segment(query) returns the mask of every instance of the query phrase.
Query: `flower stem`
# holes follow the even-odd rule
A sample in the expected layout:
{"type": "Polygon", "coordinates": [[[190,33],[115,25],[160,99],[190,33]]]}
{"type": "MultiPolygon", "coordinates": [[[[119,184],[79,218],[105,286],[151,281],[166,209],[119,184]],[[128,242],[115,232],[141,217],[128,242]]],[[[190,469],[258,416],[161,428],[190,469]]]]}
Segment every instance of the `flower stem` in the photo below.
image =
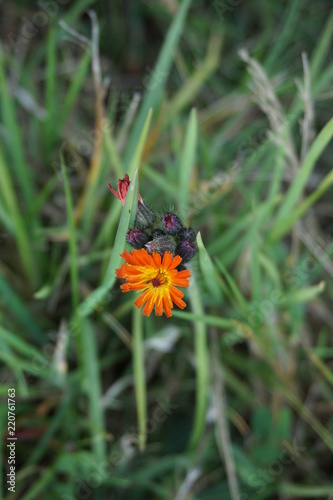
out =
{"type": "MultiPolygon", "coordinates": [[[[205,426],[207,403],[208,381],[208,369],[207,346],[207,335],[205,323],[201,321],[194,321],[195,339],[196,374],[196,404],[193,429],[189,444],[190,448],[194,448],[197,445],[205,426]]],[[[193,311],[200,315],[204,314],[203,306],[201,302],[200,293],[194,276],[193,269],[191,269],[192,278],[191,281],[191,285],[189,289],[191,305],[193,311]]]]}
{"type": "Polygon", "coordinates": [[[142,315],[139,309],[135,309],[133,315],[133,364],[135,391],[138,424],[138,445],[141,452],[145,449],[147,433],[146,427],[147,415],[147,399],[146,392],[145,369],[144,359],[143,336],[143,322],[142,315]]]}

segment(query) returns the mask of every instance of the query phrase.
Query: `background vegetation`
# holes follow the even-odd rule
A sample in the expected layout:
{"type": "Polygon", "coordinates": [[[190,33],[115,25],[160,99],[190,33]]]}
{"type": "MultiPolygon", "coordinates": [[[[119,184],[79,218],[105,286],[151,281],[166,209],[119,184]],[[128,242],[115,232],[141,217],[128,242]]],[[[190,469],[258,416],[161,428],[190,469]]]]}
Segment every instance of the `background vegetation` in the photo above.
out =
{"type": "Polygon", "coordinates": [[[26,499],[199,499],[332,498],[332,474],[333,314],[332,165],[333,12],[329,1],[291,0],[287,2],[171,0],[147,1],[42,0],[37,3],[3,0],[0,4],[1,47],[0,52],[0,233],[0,386],[1,466],[2,482],[1,497],[26,499]],[[114,277],[136,196],[129,197],[125,208],[108,192],[127,171],[149,207],[160,213],[173,209],[198,231],[198,253],[192,264],[192,283],[185,295],[188,306],[184,311],[175,310],[172,318],[143,317],[133,306],[134,294],[123,295],[114,277]],[[16,493],[7,492],[7,390],[16,388],[16,493]]]}

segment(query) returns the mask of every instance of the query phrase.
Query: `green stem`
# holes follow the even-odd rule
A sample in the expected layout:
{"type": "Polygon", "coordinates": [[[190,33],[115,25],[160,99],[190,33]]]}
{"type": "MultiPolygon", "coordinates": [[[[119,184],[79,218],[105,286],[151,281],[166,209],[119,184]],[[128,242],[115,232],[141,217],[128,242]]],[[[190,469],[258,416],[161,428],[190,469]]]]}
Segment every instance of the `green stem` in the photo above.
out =
{"type": "Polygon", "coordinates": [[[141,310],[135,309],[133,316],[133,364],[135,391],[138,424],[138,445],[141,452],[145,449],[147,434],[146,426],[147,416],[147,401],[146,390],[145,371],[144,358],[143,335],[143,322],[141,310]]]}
{"type": "MultiPolygon", "coordinates": [[[[203,432],[205,425],[207,402],[208,380],[208,368],[207,345],[207,333],[205,323],[202,321],[195,321],[194,324],[195,342],[196,372],[196,404],[193,429],[189,444],[190,448],[194,448],[197,444],[203,432]]],[[[200,292],[193,273],[193,269],[191,269],[192,278],[191,279],[191,285],[189,289],[191,305],[193,310],[199,315],[205,315],[201,301],[200,292]]]]}

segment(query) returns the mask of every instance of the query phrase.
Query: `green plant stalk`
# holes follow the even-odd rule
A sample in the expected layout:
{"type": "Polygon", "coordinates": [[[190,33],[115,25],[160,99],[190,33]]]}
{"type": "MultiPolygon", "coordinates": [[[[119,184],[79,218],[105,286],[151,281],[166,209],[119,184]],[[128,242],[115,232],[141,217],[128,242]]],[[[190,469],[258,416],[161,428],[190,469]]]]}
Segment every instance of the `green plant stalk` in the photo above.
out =
{"type": "Polygon", "coordinates": [[[72,300],[73,310],[75,311],[78,306],[79,302],[79,285],[78,268],[77,257],[76,234],[76,229],[74,219],[72,198],[69,183],[65,164],[63,159],[61,156],[61,161],[66,200],[67,218],[68,223],[69,243],[70,271],[72,294],[72,300]]]}
{"type": "Polygon", "coordinates": [[[280,231],[280,222],[285,221],[298,201],[302,193],[310,174],[314,167],[317,160],[330,141],[333,135],[333,117],[330,120],[321,131],[312,145],[305,159],[287,193],[284,199],[276,218],[274,226],[270,234],[271,239],[276,239],[277,235],[280,231]]]}
{"type": "Polygon", "coordinates": [[[91,51],[87,50],[83,56],[80,62],[76,68],[74,76],[65,98],[62,106],[60,111],[60,115],[58,121],[58,130],[61,130],[75,102],[80,90],[85,82],[86,75],[88,71],[91,59],[91,51]]]}
{"type": "Polygon", "coordinates": [[[110,159],[110,162],[112,166],[112,170],[119,179],[123,176],[123,168],[122,163],[117,151],[116,146],[114,139],[112,130],[106,129],[103,134],[104,146],[107,153],[110,159]]]}
{"type": "Polygon", "coordinates": [[[71,5],[72,6],[66,13],[64,17],[66,23],[70,26],[78,19],[80,15],[86,11],[91,5],[95,3],[95,0],[79,0],[76,2],[72,2],[71,5]]]}
{"type": "MultiPolygon", "coordinates": [[[[206,327],[203,321],[198,320],[194,322],[194,338],[195,346],[194,346],[196,362],[196,402],[193,429],[190,439],[189,446],[192,449],[196,447],[204,430],[205,424],[207,405],[208,379],[208,358],[207,335],[206,327]]],[[[204,315],[204,312],[201,300],[200,292],[194,276],[193,269],[191,269],[191,273],[192,277],[189,289],[190,300],[192,309],[199,315],[204,315]]]]}
{"type": "Polygon", "coordinates": [[[301,499],[308,498],[312,499],[317,497],[321,498],[326,497],[330,498],[333,493],[333,485],[312,486],[308,484],[304,485],[292,484],[287,483],[283,483],[279,486],[279,490],[284,496],[284,494],[290,497],[300,497],[301,499]]]}
{"type": "Polygon", "coordinates": [[[181,208],[182,215],[186,217],[189,197],[189,186],[193,169],[195,165],[197,145],[198,127],[197,113],[194,107],[191,112],[186,131],[184,145],[179,164],[179,201],[181,208]]]}
{"type": "Polygon", "coordinates": [[[322,440],[330,450],[333,454],[333,440],[331,432],[312,414],[302,402],[294,393],[294,392],[287,387],[283,381],[282,385],[279,380],[280,385],[280,389],[284,399],[293,407],[300,416],[314,431],[322,440]]]}
{"type": "Polygon", "coordinates": [[[148,86],[149,91],[145,95],[141,107],[132,129],[127,145],[124,160],[124,164],[128,165],[131,162],[138,139],[145,122],[148,112],[150,108],[155,109],[157,106],[162,95],[173,61],[173,53],[176,48],[183,30],[184,21],[192,0],[183,0],[166,36],[164,43],[151,77],[148,86]]]}
{"type": "Polygon", "coordinates": [[[308,353],[309,358],[321,373],[326,380],[333,386],[333,373],[331,369],[327,366],[325,364],[316,354],[313,350],[309,349],[306,349],[307,355],[308,353]]]}
{"type": "Polygon", "coordinates": [[[147,436],[147,430],[146,426],[147,418],[147,401],[146,388],[145,365],[143,339],[143,319],[141,311],[139,309],[135,308],[133,315],[133,367],[134,375],[135,393],[138,424],[138,446],[142,452],[145,448],[147,436]]]}
{"type": "Polygon", "coordinates": [[[212,316],[206,315],[202,313],[201,314],[197,313],[193,313],[182,311],[174,310],[172,314],[175,317],[188,321],[192,320],[194,322],[200,321],[206,324],[222,328],[234,328],[235,324],[232,319],[228,319],[222,318],[216,316],[212,316]]]}
{"type": "Polygon", "coordinates": [[[153,109],[149,108],[140,134],[138,137],[136,147],[133,155],[128,167],[128,173],[131,178],[139,167],[144,147],[148,134],[153,113],[153,109]]]}
{"type": "Polygon", "coordinates": [[[7,366],[11,369],[16,378],[17,382],[17,388],[20,396],[27,397],[28,395],[28,390],[25,378],[23,374],[23,371],[20,365],[20,361],[18,357],[16,357],[15,353],[9,348],[6,342],[0,337],[0,350],[5,354],[5,358],[7,362],[7,366]]]}
{"type": "Polygon", "coordinates": [[[76,235],[76,231],[73,208],[73,204],[66,168],[63,158],[61,157],[62,170],[65,192],[68,227],[69,241],[69,256],[70,274],[73,312],[73,321],[78,330],[78,334],[75,335],[76,341],[77,354],[79,359],[80,366],[83,366],[84,360],[83,361],[82,328],[81,316],[78,314],[79,300],[79,285],[78,262],[76,235]]]}
{"type": "Polygon", "coordinates": [[[25,463],[25,467],[30,467],[37,463],[44,455],[48,450],[50,445],[50,441],[53,437],[59,430],[63,422],[66,417],[66,412],[68,408],[70,403],[71,397],[70,391],[68,391],[63,398],[59,404],[55,413],[52,417],[47,429],[40,439],[36,444],[32,452],[27,459],[25,463]]]}
{"type": "Polygon", "coordinates": [[[41,491],[45,490],[46,486],[56,477],[57,468],[57,464],[58,458],[53,463],[53,464],[48,466],[48,467],[41,476],[38,480],[36,480],[30,490],[25,493],[22,499],[27,500],[34,500],[37,498],[42,498],[40,495],[41,491]]]}
{"type": "Polygon", "coordinates": [[[0,163],[1,185],[2,195],[6,203],[8,211],[13,222],[15,238],[22,263],[26,276],[31,284],[33,286],[37,281],[36,267],[32,250],[28,233],[23,218],[20,213],[17,200],[15,195],[15,191],[1,148],[0,149],[0,163]]]}
{"type": "Polygon", "coordinates": [[[25,332],[20,335],[27,335],[28,331],[30,342],[33,338],[39,345],[45,340],[45,332],[41,328],[36,320],[35,316],[30,311],[28,306],[8,283],[0,271],[0,296],[2,296],[2,306],[6,305],[11,313],[15,315],[16,321],[20,323],[23,328],[22,328],[21,332],[25,332]]]}
{"type": "Polygon", "coordinates": [[[26,209],[28,210],[33,199],[34,199],[33,186],[31,171],[26,164],[23,151],[23,142],[19,125],[16,115],[14,100],[8,89],[5,68],[4,57],[2,47],[0,42],[0,87],[1,91],[0,96],[1,108],[1,115],[3,123],[8,130],[9,139],[8,143],[8,147],[11,158],[14,167],[25,204],[26,209]]]}
{"type": "Polygon", "coordinates": [[[276,42],[272,47],[269,53],[269,56],[266,62],[266,67],[270,70],[276,64],[279,57],[290,43],[290,39],[291,40],[298,22],[299,17],[299,13],[302,3],[300,0],[295,0],[287,4],[285,9],[286,13],[283,20],[282,26],[282,30],[276,42]]]}
{"type": "Polygon", "coordinates": [[[164,130],[181,110],[186,107],[189,103],[193,101],[206,80],[208,80],[211,75],[216,69],[220,60],[220,55],[222,43],[222,38],[214,33],[209,42],[206,58],[199,66],[191,76],[176,93],[168,105],[168,111],[163,118],[162,125],[162,129],[164,130]]]}
{"type": "MultiPolygon", "coordinates": [[[[259,258],[259,234],[257,225],[255,221],[252,228],[251,247],[251,254],[250,271],[252,290],[253,299],[259,301],[261,298],[261,276],[259,258]]],[[[255,214],[253,219],[255,220],[255,214]]]]}
{"type": "Polygon", "coordinates": [[[317,82],[318,75],[323,69],[326,57],[330,50],[332,41],[333,27],[333,13],[332,11],[323,30],[322,35],[318,43],[314,48],[314,52],[311,58],[310,67],[311,81],[317,82]]]}
{"type": "Polygon", "coordinates": [[[281,304],[289,304],[302,303],[314,300],[317,296],[319,294],[325,289],[325,284],[322,280],[320,283],[316,285],[298,289],[293,292],[285,294],[281,300],[281,304]]]}
{"type": "Polygon", "coordinates": [[[96,463],[106,463],[106,454],[104,420],[103,408],[101,403],[102,397],[102,392],[99,369],[99,363],[95,333],[87,320],[81,319],[82,329],[84,368],[85,376],[83,380],[88,397],[89,403],[89,410],[91,430],[92,447],[96,463]]]}
{"type": "Polygon", "coordinates": [[[56,29],[53,25],[49,31],[47,39],[46,66],[46,93],[45,97],[47,114],[47,119],[45,125],[45,150],[46,158],[49,158],[55,136],[55,127],[56,121],[55,117],[56,101],[56,52],[57,48],[56,29]]]}
{"type": "Polygon", "coordinates": [[[199,253],[199,258],[200,268],[205,281],[206,287],[209,292],[211,297],[215,300],[219,300],[222,305],[223,300],[223,296],[220,285],[217,278],[218,275],[216,271],[213,263],[205,247],[201,236],[201,232],[198,232],[196,240],[199,253]]]}
{"type": "Polygon", "coordinates": [[[288,216],[284,217],[281,221],[275,228],[274,232],[272,236],[274,239],[278,239],[285,235],[289,231],[296,221],[302,217],[307,211],[327,190],[333,183],[333,170],[331,170],[319,185],[315,191],[311,195],[304,199],[294,211],[288,216]]]}

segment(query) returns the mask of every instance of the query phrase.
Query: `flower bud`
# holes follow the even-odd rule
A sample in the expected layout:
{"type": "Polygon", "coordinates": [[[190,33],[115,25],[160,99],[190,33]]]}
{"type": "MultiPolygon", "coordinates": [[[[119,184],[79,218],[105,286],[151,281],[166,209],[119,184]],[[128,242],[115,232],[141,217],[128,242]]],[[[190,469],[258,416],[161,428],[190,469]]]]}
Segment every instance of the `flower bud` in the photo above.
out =
{"type": "Polygon", "coordinates": [[[184,264],[188,262],[194,257],[196,250],[196,248],[194,242],[189,240],[183,240],[177,245],[176,250],[176,255],[178,255],[183,258],[182,259],[182,264],[184,264]]]}
{"type": "Polygon", "coordinates": [[[179,238],[183,240],[195,241],[196,235],[193,229],[191,228],[184,228],[180,231],[179,236],[179,238]]]}
{"type": "Polygon", "coordinates": [[[151,234],[151,237],[154,239],[158,237],[163,236],[166,234],[165,232],[159,229],[154,229],[151,234]]]}
{"type": "Polygon", "coordinates": [[[139,201],[138,203],[137,210],[136,218],[135,222],[138,227],[143,229],[148,227],[152,225],[154,223],[155,219],[155,215],[144,203],[139,201]]]}
{"type": "Polygon", "coordinates": [[[181,221],[178,216],[174,214],[169,213],[164,215],[163,215],[161,219],[163,224],[163,226],[166,232],[172,235],[179,233],[183,228],[181,221]]]}
{"type": "Polygon", "coordinates": [[[154,252],[158,253],[163,256],[165,252],[168,251],[174,254],[175,249],[175,245],[173,241],[167,236],[160,236],[146,243],[145,247],[148,253],[150,254],[154,252]]]}
{"type": "Polygon", "coordinates": [[[149,241],[149,237],[147,233],[146,233],[142,230],[135,228],[131,229],[129,229],[126,234],[126,239],[129,244],[136,249],[140,249],[144,247],[145,244],[149,241]]]}

